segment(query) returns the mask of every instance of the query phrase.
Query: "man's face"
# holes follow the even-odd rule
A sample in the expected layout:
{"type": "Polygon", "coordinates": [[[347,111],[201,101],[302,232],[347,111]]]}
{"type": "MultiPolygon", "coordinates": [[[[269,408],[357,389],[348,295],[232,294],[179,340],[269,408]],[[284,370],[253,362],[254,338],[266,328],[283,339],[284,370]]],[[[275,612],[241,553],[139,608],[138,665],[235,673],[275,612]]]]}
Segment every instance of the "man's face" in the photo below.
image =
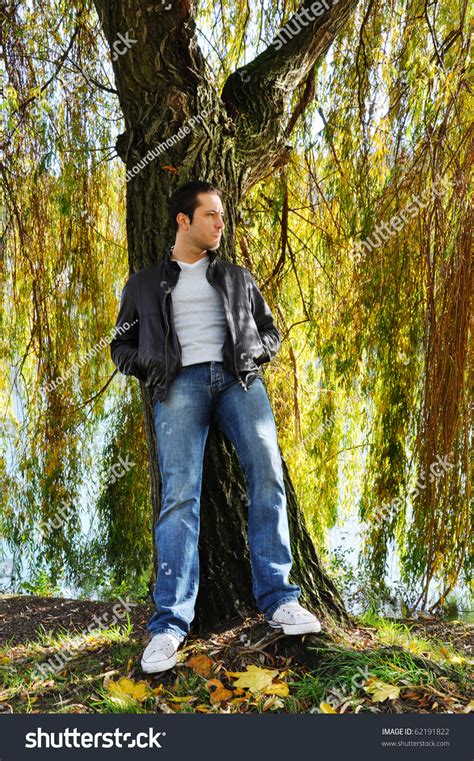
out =
{"type": "Polygon", "coordinates": [[[224,227],[223,214],[223,207],[220,199],[218,195],[211,193],[199,193],[197,196],[198,205],[194,212],[192,224],[187,216],[182,215],[185,222],[185,228],[186,236],[189,242],[195,244],[197,248],[204,250],[211,250],[219,248],[222,232],[224,227]]]}

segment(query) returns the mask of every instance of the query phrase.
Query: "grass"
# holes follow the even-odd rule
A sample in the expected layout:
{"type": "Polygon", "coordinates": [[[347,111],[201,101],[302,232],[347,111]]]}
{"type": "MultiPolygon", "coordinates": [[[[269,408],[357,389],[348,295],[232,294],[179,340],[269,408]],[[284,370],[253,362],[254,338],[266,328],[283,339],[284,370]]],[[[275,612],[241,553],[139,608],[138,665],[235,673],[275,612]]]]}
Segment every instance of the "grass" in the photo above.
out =
{"type": "Polygon", "coordinates": [[[375,627],[377,631],[377,638],[380,643],[399,646],[414,654],[440,663],[452,668],[467,663],[467,659],[450,644],[435,638],[424,638],[412,632],[413,626],[380,618],[372,614],[360,617],[361,622],[375,627]]]}
{"type": "MultiPolygon", "coordinates": [[[[365,682],[370,679],[377,679],[387,684],[398,686],[436,684],[436,677],[431,671],[418,668],[409,653],[391,653],[389,657],[380,650],[360,652],[342,649],[325,652],[317,674],[307,674],[303,679],[293,683],[295,699],[316,706],[331,699],[340,703],[363,696],[365,682]]],[[[366,705],[368,711],[371,705],[366,705]]]]}
{"type": "Polygon", "coordinates": [[[138,667],[143,646],[127,616],[127,623],[79,635],[62,630],[53,635],[43,629],[35,640],[18,645],[8,642],[0,649],[0,703],[6,711],[17,713],[153,713],[157,712],[258,713],[273,711],[300,713],[325,711],[330,703],[330,712],[427,712],[435,711],[464,712],[469,702],[469,664],[464,654],[445,641],[419,637],[406,625],[367,616],[359,620],[359,631],[371,632],[372,645],[356,643],[351,648],[342,643],[306,643],[306,650],[315,660],[311,668],[261,650],[239,654],[235,644],[218,649],[203,640],[196,640],[179,652],[177,668],[165,673],[146,677],[138,667]],[[236,690],[233,678],[226,672],[241,671],[251,664],[278,670],[280,677],[289,687],[289,696],[263,694],[250,688],[236,690]],[[209,650],[213,652],[211,672],[206,676],[201,676],[185,663],[191,655],[204,655],[209,650]],[[52,673],[37,679],[37,666],[60,654],[69,653],[70,659],[52,673]],[[395,690],[397,697],[382,700],[370,691],[370,685],[380,683],[395,690]],[[231,696],[217,703],[209,679],[221,681],[224,688],[232,691],[231,696]],[[129,687],[143,691],[135,697],[116,689],[119,679],[127,679],[129,687]]]}

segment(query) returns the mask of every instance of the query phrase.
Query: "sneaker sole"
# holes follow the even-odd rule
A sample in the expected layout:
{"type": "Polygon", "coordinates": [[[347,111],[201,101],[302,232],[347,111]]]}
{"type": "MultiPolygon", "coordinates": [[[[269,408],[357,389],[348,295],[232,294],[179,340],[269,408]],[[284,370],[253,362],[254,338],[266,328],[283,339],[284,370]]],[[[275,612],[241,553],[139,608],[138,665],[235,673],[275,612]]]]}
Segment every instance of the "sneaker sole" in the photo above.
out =
{"type": "Polygon", "coordinates": [[[157,664],[149,663],[145,663],[141,660],[141,667],[144,673],[157,673],[168,670],[176,665],[177,661],[177,656],[175,655],[170,657],[165,660],[161,661],[157,664]]]}
{"type": "Polygon", "coordinates": [[[281,624],[276,622],[268,621],[270,627],[277,629],[283,629],[284,634],[291,635],[296,635],[310,633],[317,633],[321,631],[321,623],[309,622],[305,624],[281,624]]]}

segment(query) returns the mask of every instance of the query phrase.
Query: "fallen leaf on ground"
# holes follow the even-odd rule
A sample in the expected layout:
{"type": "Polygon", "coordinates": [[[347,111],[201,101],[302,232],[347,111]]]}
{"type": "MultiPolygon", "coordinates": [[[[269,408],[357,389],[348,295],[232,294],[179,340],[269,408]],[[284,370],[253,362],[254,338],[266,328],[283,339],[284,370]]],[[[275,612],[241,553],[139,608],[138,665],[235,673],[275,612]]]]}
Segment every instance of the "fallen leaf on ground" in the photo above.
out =
{"type": "Polygon", "coordinates": [[[234,677],[238,677],[235,683],[235,686],[248,689],[252,692],[261,692],[271,685],[274,678],[278,675],[278,671],[261,668],[254,665],[250,665],[245,672],[227,672],[228,675],[234,677]]]}
{"type": "Polygon", "coordinates": [[[233,691],[226,689],[220,680],[216,679],[211,679],[206,682],[206,686],[210,693],[210,699],[212,704],[219,702],[227,700],[233,696],[233,691]]]}
{"type": "Polygon", "coordinates": [[[199,675],[204,677],[208,677],[212,671],[213,662],[208,656],[204,655],[197,655],[190,658],[186,663],[186,665],[193,669],[194,672],[199,675]]]}
{"type": "Polygon", "coordinates": [[[333,706],[326,702],[321,702],[319,707],[321,712],[321,713],[328,714],[336,714],[336,711],[333,707],[333,706]]]}
{"type": "Polygon", "coordinates": [[[238,698],[233,698],[233,699],[229,701],[231,705],[239,705],[246,702],[247,701],[247,697],[236,697],[238,698]]]}
{"type": "MultiPolygon", "coordinates": [[[[284,697],[289,696],[289,687],[284,681],[273,681],[280,673],[276,670],[272,670],[250,665],[245,672],[226,672],[230,676],[239,678],[234,683],[236,687],[245,688],[254,693],[273,695],[284,697]]],[[[282,675],[288,673],[282,671],[282,675]]]]}
{"type": "Polygon", "coordinates": [[[274,695],[276,696],[285,697],[289,695],[289,686],[284,682],[279,681],[271,683],[267,688],[261,691],[264,694],[274,695]]]}
{"type": "Polygon", "coordinates": [[[124,699],[125,698],[131,698],[140,702],[142,702],[152,695],[154,694],[151,690],[148,682],[143,681],[136,682],[130,679],[124,677],[116,682],[112,681],[108,681],[105,685],[106,689],[116,697],[124,699]]]}
{"type": "Polygon", "coordinates": [[[167,699],[172,702],[181,703],[192,702],[198,699],[196,696],[191,695],[191,696],[178,697],[176,696],[169,696],[167,699]]]}
{"type": "Polygon", "coordinates": [[[368,693],[372,695],[372,699],[376,702],[383,702],[388,699],[393,700],[397,699],[399,696],[401,687],[389,684],[375,678],[371,678],[364,683],[364,690],[368,693]]]}

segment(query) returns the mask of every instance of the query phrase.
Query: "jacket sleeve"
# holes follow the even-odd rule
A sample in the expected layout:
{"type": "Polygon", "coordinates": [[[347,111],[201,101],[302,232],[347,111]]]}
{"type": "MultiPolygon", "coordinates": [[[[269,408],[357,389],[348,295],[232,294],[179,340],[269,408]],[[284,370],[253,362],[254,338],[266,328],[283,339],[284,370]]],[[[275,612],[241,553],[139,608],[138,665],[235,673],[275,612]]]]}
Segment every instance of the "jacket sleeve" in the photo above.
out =
{"type": "Polygon", "coordinates": [[[119,312],[115,328],[115,335],[110,344],[110,350],[112,361],[123,375],[132,375],[145,383],[146,378],[138,369],[136,363],[139,345],[139,317],[136,305],[135,294],[135,280],[133,274],[126,283],[122,291],[119,312]]]}
{"type": "Polygon", "coordinates": [[[250,282],[250,298],[253,317],[257,326],[264,351],[262,355],[255,359],[258,365],[271,361],[279,350],[281,346],[282,338],[274,323],[273,316],[269,307],[259,289],[250,271],[246,268],[250,282]]]}

